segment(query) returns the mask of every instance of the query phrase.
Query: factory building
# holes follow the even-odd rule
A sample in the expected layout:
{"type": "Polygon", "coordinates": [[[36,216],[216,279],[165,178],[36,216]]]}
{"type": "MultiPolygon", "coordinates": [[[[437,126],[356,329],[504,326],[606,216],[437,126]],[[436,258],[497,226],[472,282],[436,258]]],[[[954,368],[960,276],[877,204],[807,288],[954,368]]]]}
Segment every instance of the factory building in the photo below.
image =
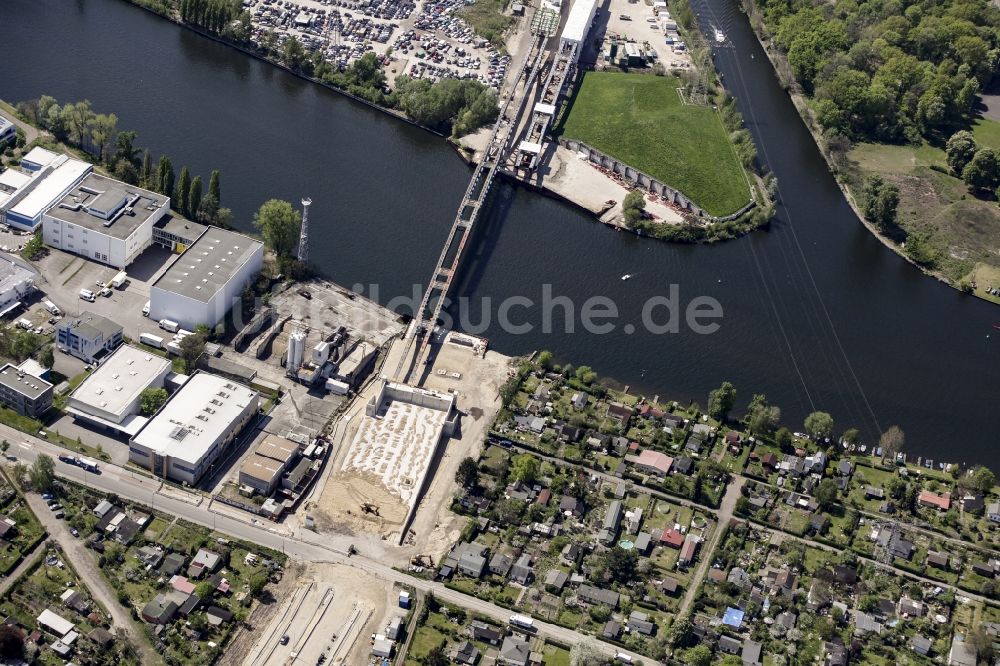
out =
{"type": "Polygon", "coordinates": [[[246,459],[240,470],[239,483],[263,495],[270,495],[277,486],[283,473],[292,468],[294,464],[300,455],[300,446],[294,442],[274,435],[269,434],[258,445],[256,451],[246,459]]]}
{"type": "Polygon", "coordinates": [[[575,0],[568,16],[562,33],[560,37],[560,49],[573,45],[577,45],[577,58],[582,50],[581,46],[585,41],[588,34],[596,12],[597,6],[597,0],[575,0]]]}
{"type": "Polygon", "coordinates": [[[20,230],[33,232],[42,222],[44,213],[64,196],[93,170],[92,165],[77,159],[36,147],[21,159],[20,165],[28,180],[5,172],[6,188],[0,188],[0,221],[20,230]],[[17,187],[10,188],[15,182],[17,187]]]}
{"type": "Polygon", "coordinates": [[[0,260],[0,317],[20,306],[22,300],[34,291],[35,273],[13,261],[0,260]]]}
{"type": "Polygon", "coordinates": [[[150,288],[150,318],[157,320],[170,320],[190,331],[202,324],[212,327],[222,320],[242,293],[260,271],[263,259],[263,243],[246,236],[216,227],[209,227],[188,249],[181,254],[150,288]]]}
{"type": "Polygon", "coordinates": [[[221,456],[225,455],[239,433],[252,419],[258,410],[259,394],[250,388],[219,376],[198,372],[192,376],[142,428],[130,441],[130,461],[150,470],[155,476],[194,486],[221,456]]]}
{"type": "Polygon", "coordinates": [[[68,318],[59,322],[56,328],[56,345],[59,350],[76,357],[88,363],[98,364],[112,352],[123,340],[123,326],[103,316],[88,311],[75,318],[68,318]]]}
{"type": "Polygon", "coordinates": [[[86,176],[43,215],[43,239],[46,244],[120,269],[127,267],[152,243],[153,225],[169,211],[169,198],[138,187],[91,173],[86,176]]]}
{"type": "Polygon", "coordinates": [[[53,388],[52,384],[38,377],[28,374],[8,362],[0,370],[0,403],[21,415],[33,418],[39,418],[47,412],[52,406],[53,388]]]}
{"type": "Polygon", "coordinates": [[[140,415],[140,396],[146,388],[162,388],[167,376],[171,371],[171,364],[169,360],[126,343],[113,352],[99,368],[86,378],[70,396],[66,411],[76,419],[123,435],[134,436],[149,419],[140,415]]]}

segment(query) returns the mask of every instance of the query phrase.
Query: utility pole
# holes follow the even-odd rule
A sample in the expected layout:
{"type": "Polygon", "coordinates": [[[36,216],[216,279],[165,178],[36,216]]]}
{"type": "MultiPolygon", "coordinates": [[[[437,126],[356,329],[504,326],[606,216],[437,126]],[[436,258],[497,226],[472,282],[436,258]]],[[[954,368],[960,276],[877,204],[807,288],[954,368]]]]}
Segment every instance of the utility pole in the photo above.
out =
{"type": "Polygon", "coordinates": [[[312,202],[310,198],[306,197],[301,200],[303,209],[299,244],[297,257],[298,261],[304,263],[308,261],[308,218],[309,208],[312,202]]]}

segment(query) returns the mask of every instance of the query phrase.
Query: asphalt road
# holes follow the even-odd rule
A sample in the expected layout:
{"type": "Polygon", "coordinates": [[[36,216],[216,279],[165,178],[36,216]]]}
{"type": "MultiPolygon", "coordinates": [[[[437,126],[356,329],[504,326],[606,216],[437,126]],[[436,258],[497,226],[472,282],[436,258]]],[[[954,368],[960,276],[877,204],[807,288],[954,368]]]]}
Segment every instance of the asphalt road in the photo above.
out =
{"type": "MultiPolygon", "coordinates": [[[[58,455],[67,453],[65,449],[0,424],[0,435],[11,443],[9,453],[30,466],[41,452],[54,458],[56,473],[60,476],[96,489],[151,506],[155,509],[213,529],[224,534],[283,552],[290,557],[301,561],[334,563],[354,567],[388,582],[407,584],[423,592],[431,592],[439,599],[468,609],[503,623],[509,619],[511,611],[469,595],[447,588],[443,583],[415,578],[365,556],[363,552],[350,556],[335,547],[290,536],[264,523],[254,524],[213,512],[203,497],[171,488],[161,490],[161,482],[110,464],[101,464],[101,474],[88,473],[81,468],[58,461],[58,455]]],[[[648,657],[626,651],[566,628],[536,620],[537,634],[571,647],[582,640],[589,640],[600,650],[609,655],[622,652],[631,656],[633,660],[649,661],[648,657]]]]}

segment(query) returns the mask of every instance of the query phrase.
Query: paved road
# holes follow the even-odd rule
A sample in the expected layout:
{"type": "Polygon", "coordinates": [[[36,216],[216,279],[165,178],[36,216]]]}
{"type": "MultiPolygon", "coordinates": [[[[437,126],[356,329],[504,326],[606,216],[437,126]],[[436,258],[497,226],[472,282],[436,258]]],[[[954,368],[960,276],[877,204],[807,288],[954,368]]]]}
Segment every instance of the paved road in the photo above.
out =
{"type": "Polygon", "coordinates": [[[701,559],[687,588],[683,599],[678,611],[678,616],[682,617],[687,614],[696,596],[700,586],[713,560],[712,555],[718,546],[720,538],[732,519],[737,501],[741,495],[742,488],[745,482],[743,477],[735,476],[728,485],[717,514],[717,525],[708,542],[701,550],[701,559]]]}
{"type": "MultiPolygon", "coordinates": [[[[213,513],[207,503],[193,497],[187,501],[178,498],[183,492],[172,488],[169,495],[160,492],[161,482],[109,464],[102,465],[100,474],[89,473],[75,466],[62,463],[57,457],[66,450],[46,441],[26,435],[0,424],[0,435],[12,442],[9,452],[30,465],[41,452],[54,458],[56,474],[96,489],[151,506],[155,509],[216,530],[225,534],[283,552],[290,557],[302,561],[341,564],[359,569],[382,580],[407,584],[423,592],[432,592],[437,598],[482,614],[502,623],[509,619],[511,611],[469,595],[448,588],[442,583],[412,577],[374,559],[368,559],[363,552],[350,557],[336,546],[304,540],[305,533],[292,537],[271,527],[244,522],[228,515],[213,513]]],[[[573,630],[536,620],[538,635],[572,646],[585,636],[573,630]]],[[[636,661],[649,659],[591,638],[597,648],[610,656],[619,651],[629,655],[636,661]]]]}
{"type": "Polygon", "coordinates": [[[52,512],[38,494],[28,492],[25,496],[32,510],[49,533],[50,537],[61,545],[63,551],[70,560],[95,600],[109,612],[114,627],[123,630],[138,653],[143,664],[163,664],[162,659],[151,647],[143,631],[134,621],[127,610],[118,603],[117,596],[100,571],[92,552],[85,547],[82,540],[72,536],[65,521],[55,518],[52,512]]]}

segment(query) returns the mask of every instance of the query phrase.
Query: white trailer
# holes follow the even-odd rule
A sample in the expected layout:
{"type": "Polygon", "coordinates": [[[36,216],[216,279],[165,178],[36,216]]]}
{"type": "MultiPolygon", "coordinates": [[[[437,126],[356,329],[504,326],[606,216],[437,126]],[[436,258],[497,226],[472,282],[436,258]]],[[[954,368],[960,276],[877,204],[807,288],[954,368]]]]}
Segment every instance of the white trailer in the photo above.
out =
{"type": "Polygon", "coordinates": [[[163,348],[163,338],[149,333],[142,333],[139,337],[139,342],[148,346],[156,348],[163,348]]]}
{"type": "Polygon", "coordinates": [[[118,289],[122,287],[128,278],[126,271],[119,271],[112,279],[109,284],[112,288],[118,289]]]}
{"type": "Polygon", "coordinates": [[[169,332],[173,333],[177,332],[179,328],[179,324],[177,322],[167,319],[163,319],[159,321],[159,327],[169,332]]]}

